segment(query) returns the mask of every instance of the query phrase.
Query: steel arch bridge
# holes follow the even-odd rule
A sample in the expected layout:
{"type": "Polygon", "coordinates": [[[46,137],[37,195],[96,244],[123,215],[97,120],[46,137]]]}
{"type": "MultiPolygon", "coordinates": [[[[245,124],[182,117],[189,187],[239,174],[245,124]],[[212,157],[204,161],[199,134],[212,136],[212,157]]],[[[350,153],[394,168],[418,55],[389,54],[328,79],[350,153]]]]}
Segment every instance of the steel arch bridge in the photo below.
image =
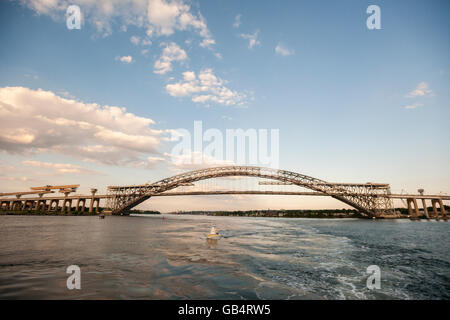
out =
{"type": "MultiPolygon", "coordinates": [[[[254,166],[223,166],[191,171],[173,176],[150,184],[126,186],[108,186],[107,207],[111,209],[112,214],[120,214],[138,205],[153,196],[168,195],[167,191],[202,180],[224,177],[238,176],[255,177],[278,181],[279,184],[292,184],[312,190],[310,194],[315,195],[330,196],[351,206],[370,217],[378,217],[384,215],[394,215],[392,200],[390,198],[390,184],[372,183],[332,183],[312,177],[294,172],[254,166]]],[[[231,194],[224,192],[189,193],[192,194],[231,194]]],[[[258,194],[307,194],[305,193],[262,193],[258,194]]],[[[247,192],[238,192],[243,195],[247,192]]],[[[249,191],[248,194],[256,194],[249,191]]]]}

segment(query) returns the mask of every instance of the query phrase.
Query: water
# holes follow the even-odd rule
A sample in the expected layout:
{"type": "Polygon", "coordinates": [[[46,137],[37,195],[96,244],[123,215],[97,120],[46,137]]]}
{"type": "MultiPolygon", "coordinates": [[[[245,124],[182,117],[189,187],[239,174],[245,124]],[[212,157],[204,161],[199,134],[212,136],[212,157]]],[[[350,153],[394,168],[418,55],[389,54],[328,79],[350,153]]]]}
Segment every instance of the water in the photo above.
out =
{"type": "Polygon", "coordinates": [[[158,216],[146,217],[72,217],[50,216],[0,216],[0,299],[319,299],[450,299],[450,222],[413,222],[408,220],[382,221],[343,219],[306,219],[182,216],[165,215],[165,220],[158,216]],[[76,264],[81,268],[81,290],[68,290],[66,286],[66,267],[76,264]],[[368,290],[366,286],[368,265],[378,265],[381,269],[381,290],[368,290]],[[214,223],[223,236],[217,243],[208,243],[204,237],[214,223]]]}

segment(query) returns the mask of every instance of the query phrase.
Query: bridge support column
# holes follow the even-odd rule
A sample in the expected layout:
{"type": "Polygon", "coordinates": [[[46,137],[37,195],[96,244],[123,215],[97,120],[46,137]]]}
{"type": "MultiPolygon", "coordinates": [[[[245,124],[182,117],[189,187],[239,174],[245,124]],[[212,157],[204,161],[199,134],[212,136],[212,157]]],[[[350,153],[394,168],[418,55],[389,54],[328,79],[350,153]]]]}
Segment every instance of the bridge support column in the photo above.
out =
{"type": "Polygon", "coordinates": [[[97,189],[92,188],[91,191],[92,196],[91,197],[90,202],[89,213],[92,213],[93,212],[93,208],[95,199],[95,194],[97,191],[97,189]]]}
{"type": "Polygon", "coordinates": [[[89,213],[92,213],[93,211],[93,209],[94,201],[92,197],[90,200],[89,213]]]}
{"type": "Polygon", "coordinates": [[[82,199],[81,202],[82,200],[82,205],[81,209],[83,214],[85,213],[86,199],[82,199]]]}
{"type": "Polygon", "coordinates": [[[41,205],[39,209],[43,211],[46,211],[47,207],[47,200],[43,199],[45,200],[41,200],[41,205]]]}
{"type": "Polygon", "coordinates": [[[36,200],[35,211],[39,211],[40,203],[41,200],[36,200]]]}
{"type": "Polygon", "coordinates": [[[96,200],[96,212],[98,215],[99,211],[99,206],[100,200],[98,197],[96,200]]]}
{"type": "Polygon", "coordinates": [[[55,207],[54,210],[55,212],[58,211],[59,207],[59,200],[52,200],[50,204],[49,211],[53,210],[52,207],[53,207],[53,203],[55,203],[55,207]]]}
{"type": "Polygon", "coordinates": [[[79,210],[80,198],[78,198],[76,204],[75,210],[78,212],[79,210]]]}
{"type": "Polygon", "coordinates": [[[422,202],[425,218],[426,216],[426,220],[427,219],[431,218],[429,216],[428,210],[426,204],[426,202],[424,198],[422,198],[422,202]]]}
{"type": "Polygon", "coordinates": [[[408,198],[407,200],[408,208],[408,212],[411,220],[418,220],[419,214],[419,212],[416,198],[408,198]],[[412,205],[414,205],[414,209],[413,211],[412,205]]]}
{"type": "Polygon", "coordinates": [[[437,221],[439,221],[440,217],[439,216],[439,212],[437,211],[437,207],[438,199],[432,199],[433,216],[436,220],[437,221]]]}
{"type": "Polygon", "coordinates": [[[440,207],[440,211],[441,215],[445,222],[446,220],[447,222],[447,217],[445,207],[443,202],[442,199],[438,199],[438,200],[440,207]]]}

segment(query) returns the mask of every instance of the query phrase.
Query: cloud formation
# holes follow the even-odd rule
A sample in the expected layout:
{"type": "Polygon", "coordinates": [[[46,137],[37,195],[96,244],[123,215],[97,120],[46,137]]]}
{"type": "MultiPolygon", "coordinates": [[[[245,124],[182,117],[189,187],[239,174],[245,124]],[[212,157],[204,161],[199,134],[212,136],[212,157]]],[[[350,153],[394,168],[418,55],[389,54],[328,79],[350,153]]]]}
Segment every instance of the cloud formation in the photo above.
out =
{"type": "Polygon", "coordinates": [[[23,165],[38,168],[50,169],[54,172],[61,174],[100,174],[96,171],[92,170],[75,165],[67,163],[62,163],[44,162],[32,160],[21,161],[23,165]]]}
{"type": "Polygon", "coordinates": [[[237,105],[239,106],[244,104],[245,96],[244,94],[231,90],[225,86],[225,82],[221,79],[215,76],[212,69],[204,69],[197,75],[192,71],[187,71],[183,73],[183,80],[176,83],[168,84],[166,86],[166,90],[171,96],[178,97],[190,97],[193,102],[209,105],[211,103],[215,103],[227,106],[237,105]]]}
{"type": "Polygon", "coordinates": [[[427,96],[432,94],[432,91],[429,87],[428,83],[424,82],[422,82],[418,84],[418,86],[413,91],[409,92],[406,96],[408,98],[420,97],[427,96]]]}
{"type": "Polygon", "coordinates": [[[121,57],[117,56],[116,59],[117,60],[121,61],[123,63],[128,64],[132,62],[133,62],[133,60],[132,56],[123,56],[121,57]]]}
{"type": "Polygon", "coordinates": [[[164,135],[170,131],[155,130],[149,127],[155,123],[152,119],[137,116],[128,112],[123,108],[115,106],[103,106],[93,103],[85,103],[61,97],[50,91],[45,91],[41,89],[35,90],[23,87],[1,87],[0,92],[0,150],[9,153],[29,154],[46,152],[73,156],[88,162],[97,162],[113,165],[136,166],[149,163],[147,157],[151,154],[159,155],[158,148],[163,142],[169,140],[164,135]]]}
{"type": "Polygon", "coordinates": [[[291,50],[287,48],[281,44],[279,42],[275,48],[275,52],[280,55],[283,56],[287,56],[292,55],[296,52],[293,50],[291,50]]]}
{"type": "Polygon", "coordinates": [[[154,67],[154,73],[159,74],[164,74],[168,72],[172,71],[172,61],[183,61],[187,59],[187,55],[185,51],[179,47],[176,43],[172,42],[165,46],[162,53],[160,58],[155,62],[154,67]]]}
{"type": "Polygon", "coordinates": [[[197,33],[202,39],[201,46],[209,46],[214,44],[214,40],[207,26],[206,21],[200,13],[195,14],[191,12],[191,7],[183,0],[21,0],[22,4],[28,7],[39,14],[48,15],[55,19],[60,19],[64,18],[66,10],[69,5],[76,5],[80,6],[83,17],[87,22],[95,26],[98,32],[105,36],[109,36],[112,32],[113,20],[118,20],[122,25],[122,30],[126,30],[129,25],[145,28],[149,37],[154,36],[167,36],[172,34],[177,31],[184,31],[191,30],[197,33]]]}
{"type": "Polygon", "coordinates": [[[423,106],[423,104],[417,103],[414,104],[405,106],[404,108],[407,109],[415,109],[415,108],[423,106]]]}
{"type": "Polygon", "coordinates": [[[258,38],[259,31],[257,31],[252,34],[241,34],[240,37],[249,41],[248,48],[251,49],[255,47],[256,46],[260,46],[261,44],[258,38]]]}

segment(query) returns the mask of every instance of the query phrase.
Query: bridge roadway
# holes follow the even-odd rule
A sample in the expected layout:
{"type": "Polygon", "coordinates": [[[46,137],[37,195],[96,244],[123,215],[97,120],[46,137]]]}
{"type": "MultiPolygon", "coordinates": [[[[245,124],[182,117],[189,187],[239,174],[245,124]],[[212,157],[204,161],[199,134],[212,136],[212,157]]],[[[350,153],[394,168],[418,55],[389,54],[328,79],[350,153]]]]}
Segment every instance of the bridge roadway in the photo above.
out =
{"type": "MultiPolygon", "coordinates": [[[[59,196],[48,196],[44,197],[41,192],[38,197],[22,197],[30,193],[24,192],[6,193],[0,194],[2,196],[11,196],[15,194],[16,198],[12,198],[4,197],[0,198],[0,208],[3,210],[19,210],[52,211],[70,212],[72,210],[85,212],[86,204],[89,203],[89,213],[99,212],[99,206],[100,200],[114,197],[114,195],[106,194],[97,194],[93,191],[91,195],[78,195],[78,194],[59,196]],[[72,208],[72,201],[76,200],[76,205],[72,208]],[[62,200],[62,206],[58,205],[62,200]]],[[[381,197],[386,197],[392,199],[399,199],[406,200],[411,218],[418,218],[420,214],[417,200],[422,200],[424,216],[428,218],[432,217],[428,212],[425,204],[425,200],[431,200],[432,204],[434,217],[442,216],[446,220],[445,208],[442,202],[450,200],[450,195],[444,195],[406,194],[381,194],[374,196],[381,197]],[[437,203],[440,207],[440,212],[437,211],[437,203]]],[[[225,191],[185,191],[181,192],[173,191],[152,194],[151,197],[160,196],[177,196],[200,195],[266,195],[329,196],[338,195],[338,193],[308,192],[268,191],[225,191]]]]}

